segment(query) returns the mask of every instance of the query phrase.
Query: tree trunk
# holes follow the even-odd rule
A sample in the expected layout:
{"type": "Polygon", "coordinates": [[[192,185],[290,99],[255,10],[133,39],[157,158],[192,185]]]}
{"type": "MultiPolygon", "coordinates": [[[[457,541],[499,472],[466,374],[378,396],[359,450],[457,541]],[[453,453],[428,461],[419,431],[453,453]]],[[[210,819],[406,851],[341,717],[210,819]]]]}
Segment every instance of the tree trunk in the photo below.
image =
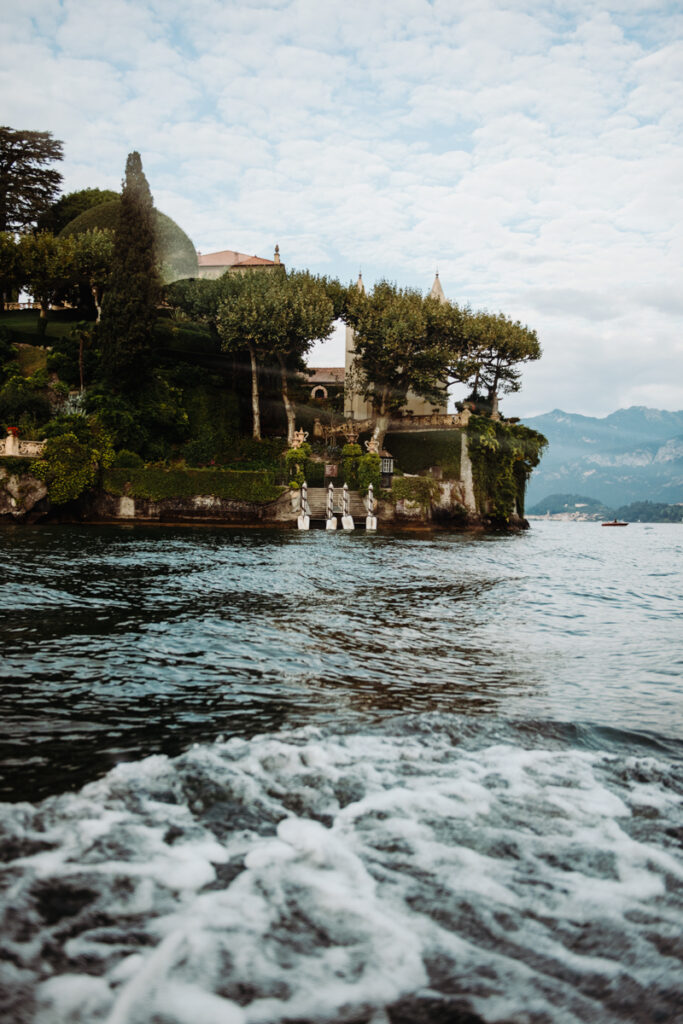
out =
{"type": "Polygon", "coordinates": [[[287,424],[287,437],[288,447],[292,446],[295,428],[295,408],[289,397],[287,373],[284,357],[278,353],[278,360],[280,364],[282,384],[282,396],[286,414],[287,424]]]}
{"type": "Polygon", "coordinates": [[[99,300],[99,294],[96,285],[91,284],[90,288],[97,314],[96,320],[96,324],[99,324],[101,319],[101,304],[99,300]]]}
{"type": "Polygon", "coordinates": [[[83,393],[84,389],[84,361],[83,357],[84,351],[84,340],[83,333],[81,330],[79,340],[79,364],[80,386],[80,392],[83,393]]]}
{"type": "Polygon", "coordinates": [[[390,426],[391,417],[387,409],[386,401],[387,397],[387,389],[385,388],[383,392],[381,405],[376,417],[373,433],[373,438],[377,443],[379,453],[383,450],[385,436],[390,426]]]}
{"type": "Polygon", "coordinates": [[[251,364],[252,386],[252,402],[253,424],[253,437],[261,441],[260,420],[259,395],[258,386],[258,370],[255,351],[252,346],[248,346],[251,364]]]}

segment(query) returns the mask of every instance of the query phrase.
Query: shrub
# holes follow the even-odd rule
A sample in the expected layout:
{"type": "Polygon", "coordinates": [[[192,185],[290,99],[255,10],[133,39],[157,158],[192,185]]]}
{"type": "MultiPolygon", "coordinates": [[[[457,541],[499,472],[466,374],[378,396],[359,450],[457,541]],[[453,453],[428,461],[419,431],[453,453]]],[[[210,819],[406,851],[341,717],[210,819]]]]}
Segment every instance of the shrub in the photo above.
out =
{"type": "Polygon", "coordinates": [[[50,404],[46,396],[42,392],[42,387],[31,378],[25,378],[19,373],[11,373],[5,383],[0,390],[0,419],[14,423],[18,422],[23,414],[27,414],[35,424],[44,424],[50,419],[51,411],[50,404]]]}
{"type": "Polygon", "coordinates": [[[288,477],[291,485],[295,483],[299,486],[304,482],[306,464],[311,454],[311,447],[306,441],[298,448],[292,448],[286,451],[284,458],[288,477]]]}
{"type": "Polygon", "coordinates": [[[108,461],[111,452],[102,452],[89,444],[81,442],[74,433],[68,433],[60,436],[48,439],[42,458],[35,463],[34,474],[47,484],[50,501],[56,505],[64,504],[77,498],[95,483],[100,461],[108,461]]]}
{"type": "Polygon", "coordinates": [[[344,481],[350,489],[357,489],[359,485],[358,475],[359,463],[362,456],[362,449],[359,444],[345,444],[342,449],[342,462],[344,481]]]}
{"type": "Polygon", "coordinates": [[[358,487],[363,493],[367,493],[369,485],[372,484],[374,491],[378,494],[381,483],[381,463],[380,456],[375,453],[367,453],[359,459],[357,475],[358,483],[358,487]]]}
{"type": "Polygon", "coordinates": [[[126,449],[121,449],[115,456],[112,463],[112,468],[130,468],[135,469],[142,468],[144,464],[142,458],[136,453],[126,449]]]}

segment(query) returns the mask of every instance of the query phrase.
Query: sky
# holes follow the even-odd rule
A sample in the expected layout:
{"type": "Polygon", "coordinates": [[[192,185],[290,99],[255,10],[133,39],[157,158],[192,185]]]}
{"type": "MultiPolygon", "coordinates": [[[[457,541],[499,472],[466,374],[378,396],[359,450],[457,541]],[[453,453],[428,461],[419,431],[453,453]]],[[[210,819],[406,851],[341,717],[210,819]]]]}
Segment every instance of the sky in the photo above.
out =
{"type": "MultiPolygon", "coordinates": [[[[203,253],[230,248],[271,258],[277,242],[285,265],[354,281],[361,270],[367,288],[381,278],[428,292],[437,269],[447,298],[477,309],[499,310],[537,330],[544,355],[524,372],[523,390],[501,402],[507,415],[529,416],[556,408],[599,416],[628,405],[683,409],[683,1],[626,0],[215,0],[4,0],[0,17],[0,95],[3,122],[17,129],[48,130],[64,142],[64,192],[86,187],[119,188],[128,151],[138,149],[158,208],[175,219],[203,253]]],[[[344,365],[340,333],[311,356],[315,365],[344,365]]]]}

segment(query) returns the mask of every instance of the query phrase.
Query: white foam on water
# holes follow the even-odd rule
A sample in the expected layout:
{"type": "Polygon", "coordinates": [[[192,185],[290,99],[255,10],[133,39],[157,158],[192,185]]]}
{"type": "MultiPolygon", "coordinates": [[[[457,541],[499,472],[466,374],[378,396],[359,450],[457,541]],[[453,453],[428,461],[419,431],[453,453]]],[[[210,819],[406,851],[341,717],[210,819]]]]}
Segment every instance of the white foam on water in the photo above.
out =
{"type": "Polygon", "coordinates": [[[457,998],[488,1021],[631,1021],[634,1005],[666,1015],[683,980],[679,945],[682,867],[673,831],[683,820],[683,801],[674,766],[657,760],[563,749],[529,749],[503,741],[471,749],[454,745],[446,732],[415,731],[333,737],[315,729],[196,747],[174,760],[160,756],[120,766],[79,793],[52,798],[39,805],[4,806],[1,841],[11,842],[4,874],[3,954],[17,967],[3,984],[35,1024],[130,1024],[267,1024],[286,1019],[338,1021],[364,1019],[387,1024],[393,1003],[405,996],[457,998]]]}

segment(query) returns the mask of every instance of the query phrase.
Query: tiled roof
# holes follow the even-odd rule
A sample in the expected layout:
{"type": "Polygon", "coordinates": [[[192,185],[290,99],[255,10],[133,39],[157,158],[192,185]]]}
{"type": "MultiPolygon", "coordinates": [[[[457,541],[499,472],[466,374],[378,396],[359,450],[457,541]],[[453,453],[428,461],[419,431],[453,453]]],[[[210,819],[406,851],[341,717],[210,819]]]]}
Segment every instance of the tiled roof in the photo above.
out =
{"type": "Polygon", "coordinates": [[[238,267],[245,266],[260,266],[264,265],[271,266],[276,266],[275,261],[255,256],[245,257],[241,259],[236,263],[234,265],[238,267]]]}
{"type": "Polygon", "coordinates": [[[312,385],[319,384],[340,384],[344,383],[345,375],[345,367],[337,367],[315,368],[309,367],[308,371],[310,375],[309,380],[312,385]]]}
{"type": "Polygon", "coordinates": [[[218,252],[203,254],[198,254],[198,264],[200,267],[207,266],[213,267],[218,266],[230,267],[237,266],[247,266],[276,265],[274,261],[256,256],[252,256],[237,251],[229,250],[224,250],[218,252]]]}

